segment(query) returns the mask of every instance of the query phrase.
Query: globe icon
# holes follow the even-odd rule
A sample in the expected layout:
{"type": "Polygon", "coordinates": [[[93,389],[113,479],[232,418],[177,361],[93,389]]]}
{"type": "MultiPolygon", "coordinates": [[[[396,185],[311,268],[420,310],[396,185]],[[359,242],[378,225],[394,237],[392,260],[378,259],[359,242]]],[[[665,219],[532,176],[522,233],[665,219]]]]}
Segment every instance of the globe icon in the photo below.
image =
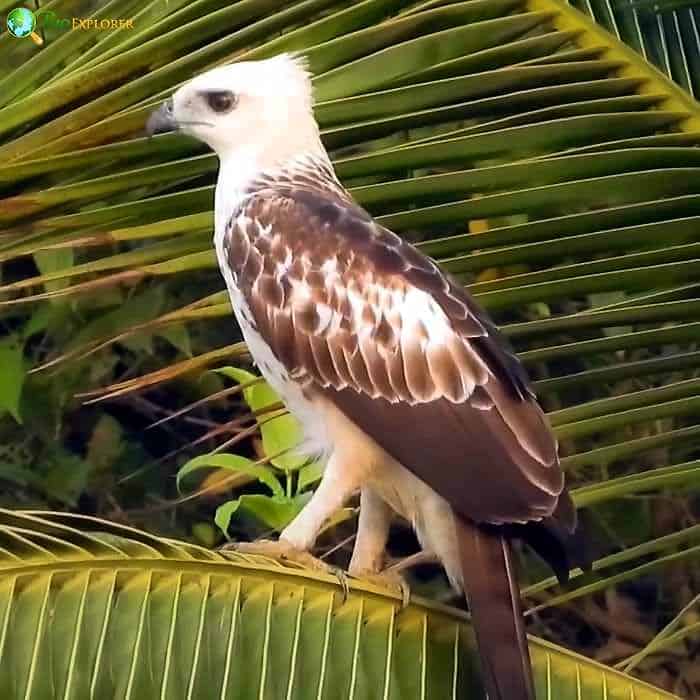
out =
{"type": "Polygon", "coordinates": [[[33,12],[26,8],[22,7],[18,7],[10,11],[7,17],[7,28],[12,35],[18,38],[23,38],[31,35],[35,28],[36,20],[33,12]]]}

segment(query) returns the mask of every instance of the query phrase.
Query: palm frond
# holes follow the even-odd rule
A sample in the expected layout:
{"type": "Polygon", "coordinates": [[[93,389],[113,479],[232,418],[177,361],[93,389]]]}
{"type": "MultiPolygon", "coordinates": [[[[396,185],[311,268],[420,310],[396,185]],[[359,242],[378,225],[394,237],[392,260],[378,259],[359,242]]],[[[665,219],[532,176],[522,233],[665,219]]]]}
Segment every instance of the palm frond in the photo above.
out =
{"type": "MultiPolygon", "coordinates": [[[[0,534],[2,538],[0,592],[0,686],[5,697],[45,698],[54,697],[282,698],[380,697],[409,699],[480,696],[472,636],[465,613],[419,599],[403,610],[400,601],[383,589],[361,581],[349,581],[346,595],[335,576],[255,556],[216,552],[92,518],[56,513],[4,510],[0,512],[0,534]]],[[[593,662],[532,638],[531,643],[538,696],[551,697],[669,699],[674,697],[593,662]]]]}

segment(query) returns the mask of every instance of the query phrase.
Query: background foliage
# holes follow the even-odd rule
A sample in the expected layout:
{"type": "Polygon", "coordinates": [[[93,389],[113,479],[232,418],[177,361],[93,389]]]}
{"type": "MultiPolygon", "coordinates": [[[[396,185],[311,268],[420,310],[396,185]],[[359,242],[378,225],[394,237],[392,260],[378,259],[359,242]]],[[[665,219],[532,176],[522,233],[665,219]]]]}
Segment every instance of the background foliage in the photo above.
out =
{"type": "MultiPolygon", "coordinates": [[[[594,574],[577,577],[566,590],[558,589],[535,560],[525,559],[533,631],[691,697],[699,695],[698,644],[699,461],[698,386],[700,163],[700,111],[688,93],[700,88],[697,8],[585,0],[579,6],[592,20],[556,0],[488,0],[412,2],[396,0],[270,2],[264,0],[83,3],[55,0],[44,5],[59,16],[134,17],[134,29],[103,32],[46,30],[43,48],[0,34],[0,62],[14,68],[0,77],[0,259],[2,263],[0,365],[0,467],[4,504],[71,509],[186,537],[208,546],[281,528],[306,500],[320,470],[289,452],[296,428],[253,375],[228,305],[210,246],[216,160],[199,145],[175,134],[143,139],[145,116],[180,83],[214,63],[304,49],[316,76],[317,115],[339,174],[358,200],[385,224],[417,243],[467,284],[497,319],[527,365],[559,437],[567,473],[580,505],[589,506],[603,550],[594,574]],[[601,25],[632,47],[617,42],[601,25]]],[[[320,552],[339,564],[347,560],[355,511],[350,506],[328,527],[320,552]]],[[[417,571],[414,589],[438,597],[448,592],[437,570],[417,571]]],[[[411,552],[416,542],[400,522],[390,544],[396,557],[411,552]]]]}

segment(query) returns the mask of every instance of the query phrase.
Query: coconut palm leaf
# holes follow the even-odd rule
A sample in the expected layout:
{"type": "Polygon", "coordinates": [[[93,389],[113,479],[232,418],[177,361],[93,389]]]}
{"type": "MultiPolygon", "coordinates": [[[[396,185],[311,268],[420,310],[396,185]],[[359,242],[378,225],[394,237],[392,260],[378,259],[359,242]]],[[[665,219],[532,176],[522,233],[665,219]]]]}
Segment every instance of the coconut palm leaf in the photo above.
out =
{"type": "MultiPolygon", "coordinates": [[[[98,12],[134,13],[134,30],[57,36],[3,76],[0,98],[0,259],[3,263],[0,314],[22,339],[45,333],[30,383],[50,371],[78,372],[113,344],[126,348],[140,336],[175,331],[197,335],[198,343],[182,346],[167,367],[148,361],[137,376],[100,375],[75,387],[85,401],[109,400],[248,359],[234,327],[210,243],[216,160],[199,145],[177,134],[145,139],[141,133],[148,113],[181,83],[207,67],[229,60],[263,58],[284,50],[304,50],[315,74],[316,115],[339,174],[357,199],[383,223],[411,239],[464,282],[497,319],[529,369],[560,438],[564,463],[583,503],[689,488],[697,483],[697,393],[700,268],[700,109],[690,93],[698,90],[696,9],[673,9],[641,22],[647,8],[631,9],[584,0],[586,15],[560,0],[362,1],[305,0],[287,3],[279,13],[265,0],[170,2],[131,3],[114,0],[98,12]],[[42,318],[58,308],[71,317],[78,330],[67,338],[44,329],[42,318]],[[162,302],[137,313],[120,309],[136,292],[160,288],[162,302]]],[[[674,562],[673,543],[659,545],[659,567],[674,562]]],[[[1,36],[0,61],[17,48],[1,36]]],[[[57,14],[71,12],[69,1],[53,0],[57,14]]],[[[561,595],[593,590],[601,579],[561,595]]]]}
{"type": "Polygon", "coordinates": [[[700,93],[700,9],[696,0],[576,0],[573,5],[590,16],[612,33],[635,49],[647,60],[651,62],[690,93],[696,96],[700,93]]]}
{"type": "MultiPolygon", "coordinates": [[[[5,697],[44,698],[92,697],[243,698],[415,698],[480,697],[472,634],[463,612],[418,599],[406,608],[385,590],[360,581],[350,581],[346,596],[335,576],[255,557],[207,550],[95,519],[63,514],[4,510],[0,512],[0,621],[0,686],[5,697]]],[[[669,699],[673,697],[622,674],[533,638],[531,644],[538,695],[546,697],[669,699]]]]}

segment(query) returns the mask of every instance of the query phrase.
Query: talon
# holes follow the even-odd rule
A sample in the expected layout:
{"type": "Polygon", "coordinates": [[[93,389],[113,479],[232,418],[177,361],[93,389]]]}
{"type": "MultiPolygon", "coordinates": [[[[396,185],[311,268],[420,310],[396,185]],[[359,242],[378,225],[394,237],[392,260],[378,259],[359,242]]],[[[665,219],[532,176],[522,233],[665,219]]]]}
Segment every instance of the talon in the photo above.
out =
{"type": "Polygon", "coordinates": [[[349,593],[350,586],[349,585],[348,577],[345,571],[339,568],[335,568],[333,572],[337,579],[342,591],[342,602],[343,604],[347,601],[349,593]]]}

